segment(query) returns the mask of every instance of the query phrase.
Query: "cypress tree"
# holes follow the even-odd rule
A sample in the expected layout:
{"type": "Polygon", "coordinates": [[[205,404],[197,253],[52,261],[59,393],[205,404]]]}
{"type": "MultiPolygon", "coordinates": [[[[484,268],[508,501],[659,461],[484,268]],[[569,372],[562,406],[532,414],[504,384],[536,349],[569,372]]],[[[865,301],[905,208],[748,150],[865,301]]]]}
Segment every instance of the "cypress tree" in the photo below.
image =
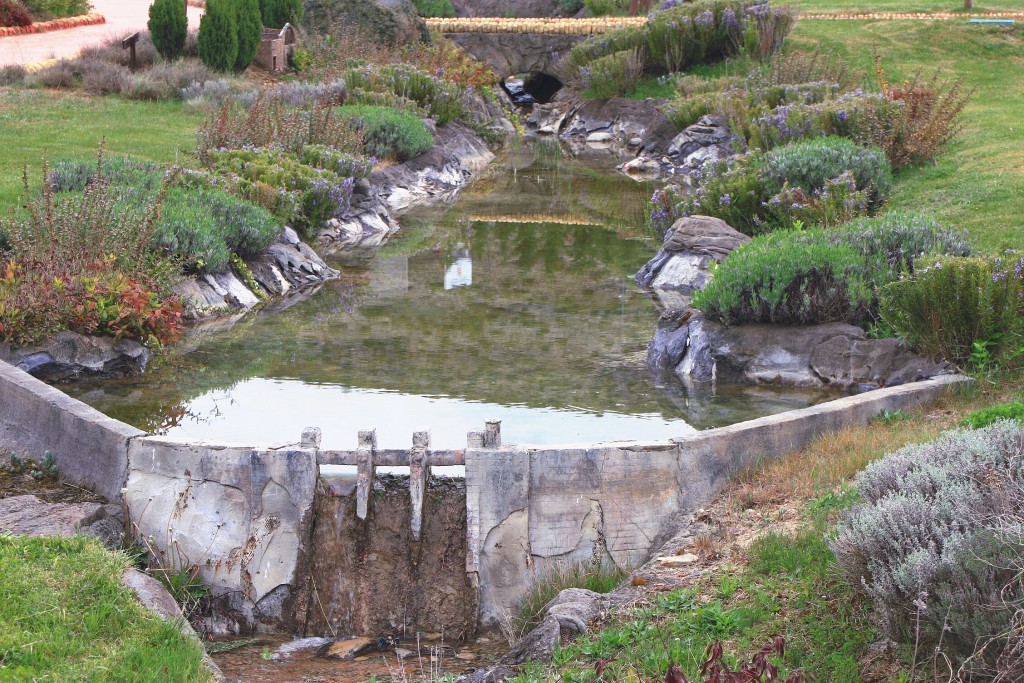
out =
{"type": "Polygon", "coordinates": [[[226,71],[235,68],[238,51],[238,32],[235,17],[236,13],[233,0],[207,0],[206,9],[200,23],[198,38],[198,50],[201,61],[213,70],[226,71]]]}
{"type": "Polygon", "coordinates": [[[260,5],[264,26],[276,28],[282,28],[286,22],[296,26],[303,16],[303,5],[302,0],[260,0],[260,5]]]}
{"type": "Polygon", "coordinates": [[[238,49],[234,67],[238,71],[244,71],[253,61],[262,38],[262,29],[261,12],[258,0],[234,0],[237,13],[236,21],[238,49]]]}
{"type": "Polygon", "coordinates": [[[184,50],[187,34],[187,17],[183,0],[155,0],[149,9],[148,27],[151,34],[153,44],[161,56],[168,60],[172,60],[181,56],[184,50]]]}

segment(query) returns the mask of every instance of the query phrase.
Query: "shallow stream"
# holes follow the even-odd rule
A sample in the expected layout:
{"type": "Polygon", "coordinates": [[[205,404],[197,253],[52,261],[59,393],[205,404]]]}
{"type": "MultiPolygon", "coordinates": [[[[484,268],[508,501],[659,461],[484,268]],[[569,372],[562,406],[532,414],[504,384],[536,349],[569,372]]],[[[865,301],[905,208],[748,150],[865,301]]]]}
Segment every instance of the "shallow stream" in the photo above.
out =
{"type": "Polygon", "coordinates": [[[485,418],[500,417],[505,441],[532,444],[559,444],[600,440],[661,439],[805,406],[828,397],[819,393],[736,386],[691,396],[675,378],[656,381],[644,366],[645,351],[659,313],[656,304],[632,282],[633,273],[656,252],[657,243],[644,233],[644,209],[653,187],[614,172],[617,160],[610,151],[593,149],[574,156],[553,140],[524,140],[506,153],[452,203],[418,210],[401,217],[402,229],[373,259],[333,261],[343,277],[285,310],[275,303],[217,332],[199,330],[177,350],[159,356],[145,377],[71,385],[64,390],[107,414],[146,430],[184,437],[257,444],[296,441],[305,426],[322,427],[324,448],[354,448],[358,429],[377,428],[380,447],[408,447],[415,428],[430,427],[434,448],[464,447],[468,430],[482,428],[485,418]]]}

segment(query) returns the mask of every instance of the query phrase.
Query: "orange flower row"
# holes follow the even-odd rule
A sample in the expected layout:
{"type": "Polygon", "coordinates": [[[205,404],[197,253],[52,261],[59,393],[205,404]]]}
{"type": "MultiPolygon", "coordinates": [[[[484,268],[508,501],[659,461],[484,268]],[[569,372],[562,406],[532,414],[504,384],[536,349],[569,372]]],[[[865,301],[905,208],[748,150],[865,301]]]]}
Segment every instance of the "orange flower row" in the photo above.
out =
{"type": "Polygon", "coordinates": [[[91,13],[89,14],[59,19],[43,22],[36,22],[28,26],[0,27],[0,38],[61,30],[106,23],[105,17],[99,14],[91,13]]]}

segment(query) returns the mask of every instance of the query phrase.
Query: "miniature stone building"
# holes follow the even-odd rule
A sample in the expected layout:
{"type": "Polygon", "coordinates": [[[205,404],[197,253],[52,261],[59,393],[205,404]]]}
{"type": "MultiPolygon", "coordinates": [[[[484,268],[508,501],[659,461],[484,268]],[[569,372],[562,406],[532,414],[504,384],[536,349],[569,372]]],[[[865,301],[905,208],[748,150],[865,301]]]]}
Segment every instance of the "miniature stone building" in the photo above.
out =
{"type": "Polygon", "coordinates": [[[294,28],[289,24],[285,24],[283,28],[264,28],[260,45],[255,58],[256,65],[272,73],[285,71],[288,65],[289,59],[295,49],[297,40],[294,28]]]}

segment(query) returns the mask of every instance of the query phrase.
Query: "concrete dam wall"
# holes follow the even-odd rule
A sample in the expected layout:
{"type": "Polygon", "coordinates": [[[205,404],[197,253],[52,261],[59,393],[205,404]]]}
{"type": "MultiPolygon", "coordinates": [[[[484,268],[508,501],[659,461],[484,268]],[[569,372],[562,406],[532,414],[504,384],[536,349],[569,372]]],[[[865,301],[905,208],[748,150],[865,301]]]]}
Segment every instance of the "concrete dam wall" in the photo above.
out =
{"type": "Polygon", "coordinates": [[[409,449],[377,449],[375,431],[359,432],[353,451],[321,450],[318,428],[307,429],[297,440],[275,444],[218,444],[150,436],[105,416],[0,361],[0,440],[31,456],[50,451],[62,476],[126,505],[132,534],[148,539],[166,564],[196,564],[213,593],[251,629],[323,635],[361,634],[406,629],[441,632],[453,638],[499,622],[515,609],[524,592],[558,563],[598,560],[625,568],[638,566],[668,538],[689,512],[705,504],[740,470],[799,448],[818,435],[863,422],[884,410],[903,409],[930,401],[965,378],[949,376],[839,399],[828,403],[666,441],[534,446],[503,444],[497,421],[468,434],[466,449],[434,450],[427,430],[414,433],[409,449]],[[431,477],[431,468],[464,466],[464,481],[431,477]],[[377,467],[408,467],[408,477],[381,476],[377,467]],[[336,475],[327,466],[346,465],[352,472],[336,475]]]}

